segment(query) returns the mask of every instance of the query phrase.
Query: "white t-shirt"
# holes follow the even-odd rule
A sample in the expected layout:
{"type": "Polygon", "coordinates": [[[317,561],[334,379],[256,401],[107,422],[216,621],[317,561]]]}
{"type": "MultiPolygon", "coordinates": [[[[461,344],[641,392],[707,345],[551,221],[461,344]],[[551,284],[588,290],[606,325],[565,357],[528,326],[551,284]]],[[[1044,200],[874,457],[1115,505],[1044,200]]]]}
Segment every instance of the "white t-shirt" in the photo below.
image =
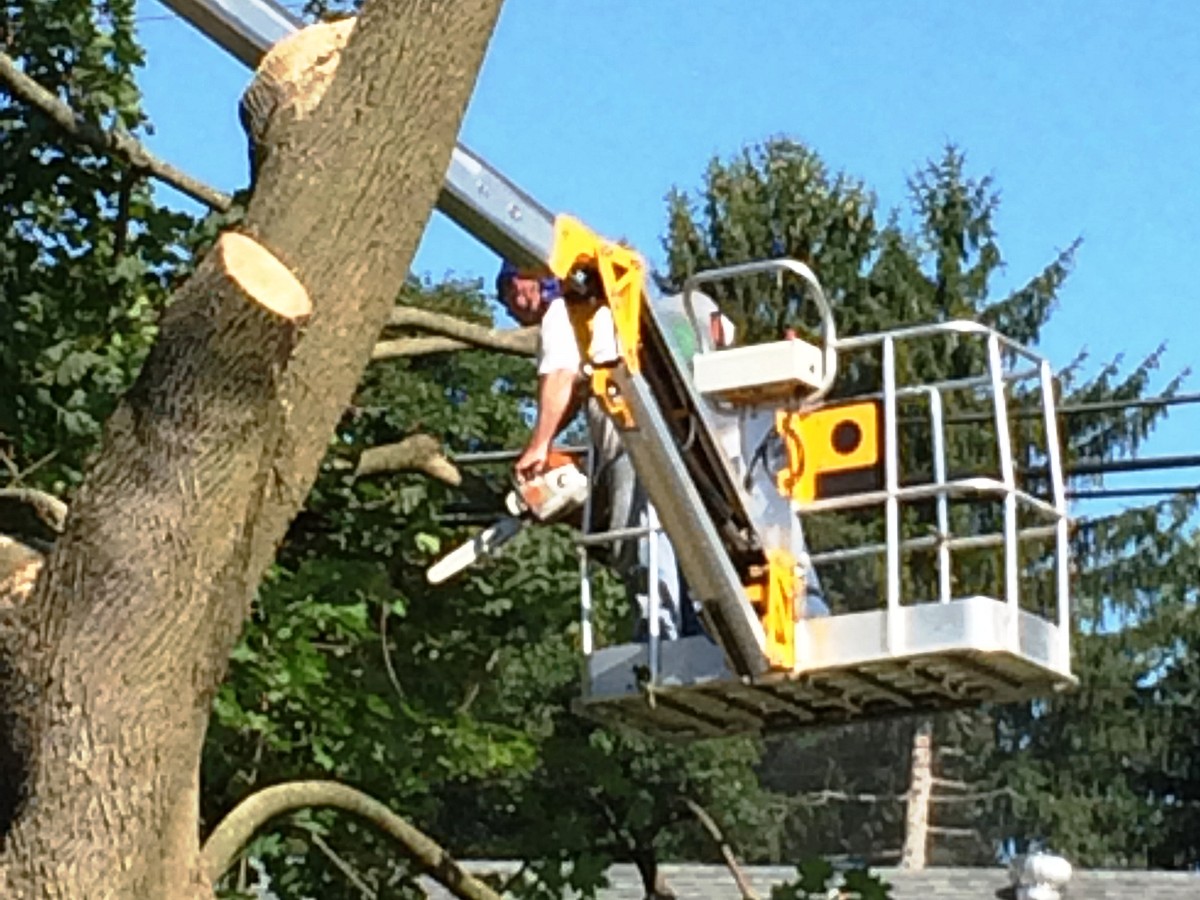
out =
{"type": "MultiPolygon", "coordinates": [[[[581,371],[583,361],[564,298],[553,299],[541,320],[537,355],[538,375],[544,375],[554,371],[568,370],[577,373],[581,371]]],[[[592,363],[599,364],[614,362],[618,357],[616,335],[611,310],[608,306],[600,306],[594,314],[592,321],[592,337],[588,358],[592,363]]]]}

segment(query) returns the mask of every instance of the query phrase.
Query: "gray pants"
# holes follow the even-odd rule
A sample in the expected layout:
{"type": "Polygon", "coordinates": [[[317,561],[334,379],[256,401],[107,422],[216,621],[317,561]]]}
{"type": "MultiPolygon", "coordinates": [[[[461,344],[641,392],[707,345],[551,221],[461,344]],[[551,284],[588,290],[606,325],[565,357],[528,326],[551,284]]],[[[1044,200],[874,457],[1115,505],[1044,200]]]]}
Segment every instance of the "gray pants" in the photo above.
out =
{"type": "MultiPolygon", "coordinates": [[[[645,537],[621,539],[601,549],[597,555],[613,569],[638,607],[637,637],[644,638],[650,630],[650,578],[655,577],[658,590],[658,631],[660,638],[669,640],[694,631],[695,610],[683,608],[692,601],[684,599],[680,574],[672,545],[665,532],[660,531],[645,537]],[[652,555],[655,572],[651,572],[652,555]]],[[[595,451],[595,467],[592,491],[593,513],[590,531],[602,531],[647,527],[657,518],[630,460],[622,447],[618,431],[594,398],[589,398],[586,409],[589,430],[595,451]]]]}

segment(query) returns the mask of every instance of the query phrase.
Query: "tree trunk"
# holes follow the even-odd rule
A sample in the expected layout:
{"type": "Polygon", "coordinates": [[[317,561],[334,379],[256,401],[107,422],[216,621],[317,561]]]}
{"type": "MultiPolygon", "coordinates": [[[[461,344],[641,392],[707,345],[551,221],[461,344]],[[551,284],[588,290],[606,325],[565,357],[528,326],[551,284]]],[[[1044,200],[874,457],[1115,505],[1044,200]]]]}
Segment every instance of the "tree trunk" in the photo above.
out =
{"type": "Polygon", "coordinates": [[[643,884],[644,900],[675,900],[676,895],[658,866],[656,853],[653,846],[644,845],[636,850],[632,855],[633,860],[643,884]]]}
{"type": "Polygon", "coordinates": [[[137,381],[106,425],[102,447],[73,501],[66,526],[25,603],[0,605],[0,758],[16,761],[0,777],[0,896],[24,898],[190,898],[212,895],[200,862],[198,815],[199,758],[212,698],[258,582],[315,477],[333,429],[350,398],[386,320],[438,191],[501,0],[368,2],[320,103],[272,123],[254,196],[237,235],[225,235],[178,293],[161,323],[160,335],[137,381]]]}
{"type": "Polygon", "coordinates": [[[910,766],[910,780],[906,806],[905,835],[901,861],[901,868],[919,870],[925,869],[928,839],[929,819],[933,781],[932,762],[932,719],[921,719],[914,730],[910,766]]]}

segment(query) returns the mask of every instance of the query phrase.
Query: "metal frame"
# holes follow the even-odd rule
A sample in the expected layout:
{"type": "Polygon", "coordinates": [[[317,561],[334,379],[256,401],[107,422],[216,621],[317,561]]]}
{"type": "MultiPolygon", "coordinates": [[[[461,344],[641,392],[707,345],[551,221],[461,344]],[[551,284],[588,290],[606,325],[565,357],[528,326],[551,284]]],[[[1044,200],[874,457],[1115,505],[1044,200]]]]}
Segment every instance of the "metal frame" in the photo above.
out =
{"type": "MultiPolygon", "coordinates": [[[[977,322],[954,321],[838,340],[833,348],[838,355],[877,353],[882,363],[880,392],[853,399],[882,399],[885,441],[883,489],[816,501],[794,508],[800,518],[881,506],[885,520],[884,542],[810,552],[814,566],[882,556],[885,570],[880,609],[797,622],[798,665],[794,671],[765,673],[751,679],[734,677],[721,659],[720,648],[703,636],[662,643],[652,634],[648,643],[589,650],[585,655],[585,691],[578,708],[592,717],[662,735],[689,738],[806,727],[916,710],[931,710],[1040,695],[1070,685],[1069,520],[1058,439],[1052,372],[1048,363],[1032,351],[977,322]],[[948,472],[945,395],[965,391],[985,393],[995,431],[997,472],[957,477],[948,472]],[[1018,481],[1011,442],[1006,392],[1031,381],[1040,392],[1051,496],[1039,497],[1018,481]],[[980,374],[928,384],[898,383],[897,360],[899,346],[947,336],[981,343],[983,362],[980,374]],[[926,483],[902,484],[898,402],[915,397],[928,401],[932,474],[926,483]],[[1021,608],[1019,543],[1053,539],[1055,612],[1052,620],[1021,608]],[[1002,576],[995,596],[953,596],[952,565],[956,552],[988,547],[1003,547],[1002,576]],[[976,501],[1002,504],[1003,518],[999,532],[983,534],[951,534],[950,503],[976,501]],[[902,559],[914,550],[935,553],[935,596],[916,598],[902,596],[902,559]],[[934,535],[903,536],[901,512],[907,503],[933,501],[936,526],[934,535]],[[1021,527],[1020,514],[1032,515],[1036,523],[1021,527]]],[[[587,545],[631,535],[626,531],[586,536],[587,545]]]]}
{"type": "Polygon", "coordinates": [[[682,291],[683,303],[699,344],[701,340],[700,327],[694,312],[692,297],[700,285],[758,274],[779,274],[790,273],[801,279],[809,289],[820,314],[822,350],[824,363],[821,384],[805,399],[808,404],[819,402],[833,386],[837,372],[837,350],[838,342],[835,320],[820,283],[809,267],[793,259],[782,258],[733,265],[696,273],[685,280],[682,291]]]}

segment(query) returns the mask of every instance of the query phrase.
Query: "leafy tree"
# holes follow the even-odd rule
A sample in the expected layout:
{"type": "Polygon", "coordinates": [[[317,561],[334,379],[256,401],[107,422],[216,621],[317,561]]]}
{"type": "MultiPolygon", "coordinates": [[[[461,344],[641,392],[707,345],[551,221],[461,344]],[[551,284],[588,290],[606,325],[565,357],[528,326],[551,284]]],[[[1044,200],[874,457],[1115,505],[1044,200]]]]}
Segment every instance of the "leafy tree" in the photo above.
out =
{"type": "MultiPolygon", "coordinates": [[[[0,297],[0,333],[4,338],[0,361],[0,452],[7,464],[0,468],[0,486],[20,480],[27,485],[61,490],[78,482],[85,454],[94,447],[101,423],[132,379],[154,337],[156,316],[166,300],[170,276],[183,257],[182,235],[190,219],[155,206],[147,180],[108,158],[65,141],[56,125],[0,90],[0,150],[5,162],[0,178],[0,297]]],[[[91,0],[24,1],[0,6],[0,34],[18,66],[93,124],[136,132],[145,124],[133,72],[144,58],[135,36],[133,1],[113,0],[99,9],[91,0]]]]}

